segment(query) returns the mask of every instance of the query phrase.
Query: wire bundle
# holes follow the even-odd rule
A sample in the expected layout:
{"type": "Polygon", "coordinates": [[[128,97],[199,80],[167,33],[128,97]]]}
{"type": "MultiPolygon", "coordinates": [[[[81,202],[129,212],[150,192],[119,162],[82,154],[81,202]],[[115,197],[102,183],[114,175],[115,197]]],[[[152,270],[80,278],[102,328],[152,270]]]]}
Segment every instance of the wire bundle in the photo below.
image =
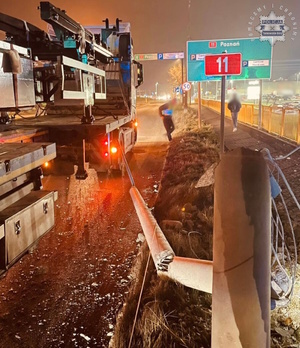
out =
{"type": "Polygon", "coordinates": [[[292,189],[277,162],[287,158],[300,149],[299,146],[287,155],[274,158],[272,156],[267,148],[261,150],[268,166],[269,173],[271,178],[275,179],[279,189],[276,195],[271,198],[272,202],[271,240],[272,244],[272,259],[271,272],[272,298],[276,300],[276,304],[283,305],[287,305],[292,298],[294,286],[296,278],[297,266],[297,248],[295,234],[291,216],[290,215],[290,207],[289,209],[286,202],[289,195],[291,197],[298,210],[300,210],[300,205],[292,189]],[[288,246],[287,239],[292,238],[292,244],[288,246]]]}

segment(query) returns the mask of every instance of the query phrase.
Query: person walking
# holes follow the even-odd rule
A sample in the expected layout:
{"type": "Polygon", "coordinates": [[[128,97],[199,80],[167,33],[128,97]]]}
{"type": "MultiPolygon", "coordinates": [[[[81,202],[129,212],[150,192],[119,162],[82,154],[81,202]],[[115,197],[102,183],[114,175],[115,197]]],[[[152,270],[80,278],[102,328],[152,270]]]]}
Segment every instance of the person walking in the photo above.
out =
{"type": "Polygon", "coordinates": [[[175,106],[177,102],[176,98],[175,98],[170,101],[164,104],[159,107],[159,112],[160,116],[163,120],[163,123],[167,133],[168,139],[170,142],[172,139],[172,135],[171,135],[175,128],[172,117],[175,106]]]}
{"type": "Polygon", "coordinates": [[[228,104],[228,108],[231,112],[231,114],[233,125],[233,132],[237,132],[238,114],[241,108],[241,104],[238,97],[237,93],[233,93],[232,97],[228,104]]]}

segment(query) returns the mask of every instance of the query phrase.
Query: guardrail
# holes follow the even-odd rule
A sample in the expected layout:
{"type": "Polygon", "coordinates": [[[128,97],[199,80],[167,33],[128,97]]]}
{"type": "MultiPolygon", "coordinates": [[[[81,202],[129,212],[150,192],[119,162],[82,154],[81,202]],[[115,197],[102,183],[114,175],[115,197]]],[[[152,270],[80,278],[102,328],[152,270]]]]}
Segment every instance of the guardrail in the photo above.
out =
{"type": "MultiPolygon", "coordinates": [[[[300,110],[288,107],[268,106],[262,106],[261,128],[270,133],[300,144],[300,110]]],[[[252,104],[243,104],[238,116],[238,121],[254,127],[258,127],[259,112],[258,105],[252,104]]],[[[219,113],[221,108],[221,102],[216,100],[202,99],[202,105],[207,107],[219,113]]],[[[230,111],[228,110],[226,101],[225,106],[225,116],[229,118],[231,117],[230,111]]]]}

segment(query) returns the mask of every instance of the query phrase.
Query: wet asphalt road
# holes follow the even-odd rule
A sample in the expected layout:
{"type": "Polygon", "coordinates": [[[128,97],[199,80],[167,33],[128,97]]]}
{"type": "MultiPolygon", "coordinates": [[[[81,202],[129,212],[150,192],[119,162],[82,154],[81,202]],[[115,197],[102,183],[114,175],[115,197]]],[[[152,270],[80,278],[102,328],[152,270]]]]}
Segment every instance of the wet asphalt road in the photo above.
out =
{"type": "MultiPolygon", "coordinates": [[[[129,193],[130,183],[128,177],[97,175],[93,170],[89,170],[89,177],[84,181],[76,181],[74,177],[56,176],[49,176],[44,179],[44,189],[49,190],[58,190],[59,196],[55,209],[56,221],[55,227],[39,241],[38,245],[7,272],[5,277],[0,280],[0,348],[25,347],[107,347],[115,322],[117,312],[122,306],[130,281],[130,268],[138,251],[137,237],[141,230],[129,193]]],[[[129,162],[136,184],[149,206],[154,204],[156,194],[153,187],[159,182],[168,144],[162,123],[157,113],[157,106],[144,105],[138,108],[139,130],[139,141],[129,162]]]]}

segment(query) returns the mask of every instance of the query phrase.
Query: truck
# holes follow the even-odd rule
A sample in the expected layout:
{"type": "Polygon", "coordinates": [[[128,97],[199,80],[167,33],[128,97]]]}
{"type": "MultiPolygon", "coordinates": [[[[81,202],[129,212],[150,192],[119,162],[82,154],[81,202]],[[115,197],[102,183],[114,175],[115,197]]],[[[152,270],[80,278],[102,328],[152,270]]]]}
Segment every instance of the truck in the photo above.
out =
{"type": "Polygon", "coordinates": [[[47,32],[23,20],[0,13],[0,29],[5,35],[5,39],[0,42],[0,150],[0,266],[0,271],[4,271],[20,258],[41,236],[54,226],[54,202],[57,196],[54,192],[44,192],[42,188],[42,178],[44,174],[51,173],[75,174],[76,178],[82,180],[87,177],[87,164],[98,171],[124,170],[124,161],[126,154],[132,150],[137,138],[136,89],[143,83],[143,66],[133,59],[133,43],[129,23],[123,23],[117,17],[116,24],[110,25],[108,18],[100,25],[85,27],[67,15],[66,11],[58,8],[49,2],[42,1],[39,7],[41,18],[47,22],[47,32]]]}

